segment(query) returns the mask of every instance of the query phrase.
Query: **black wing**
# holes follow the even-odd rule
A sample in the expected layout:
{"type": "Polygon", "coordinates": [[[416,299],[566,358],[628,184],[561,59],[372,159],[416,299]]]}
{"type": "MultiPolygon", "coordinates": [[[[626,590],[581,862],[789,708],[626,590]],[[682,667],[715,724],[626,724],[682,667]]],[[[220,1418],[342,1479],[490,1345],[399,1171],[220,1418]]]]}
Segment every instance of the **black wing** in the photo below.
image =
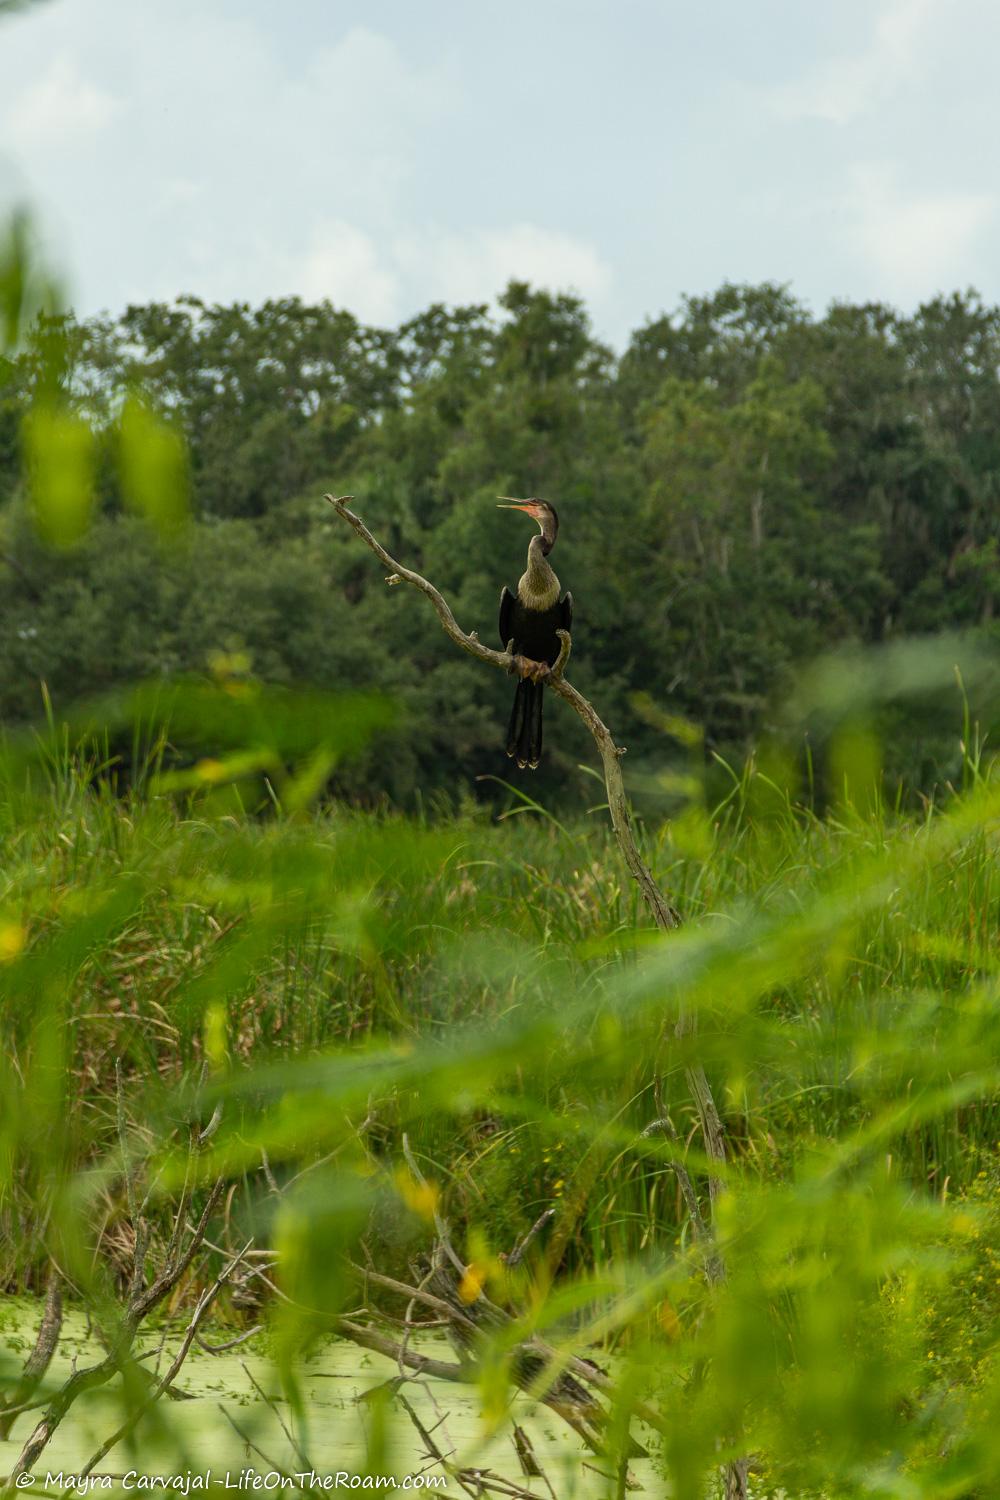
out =
{"type": "Polygon", "coordinates": [[[512,616],[515,603],[515,596],[504,585],[500,598],[499,623],[499,630],[502,648],[506,649],[513,636],[512,616]]]}
{"type": "Polygon", "coordinates": [[[573,611],[573,595],[568,591],[559,605],[562,613],[560,628],[571,632],[573,611]]]}

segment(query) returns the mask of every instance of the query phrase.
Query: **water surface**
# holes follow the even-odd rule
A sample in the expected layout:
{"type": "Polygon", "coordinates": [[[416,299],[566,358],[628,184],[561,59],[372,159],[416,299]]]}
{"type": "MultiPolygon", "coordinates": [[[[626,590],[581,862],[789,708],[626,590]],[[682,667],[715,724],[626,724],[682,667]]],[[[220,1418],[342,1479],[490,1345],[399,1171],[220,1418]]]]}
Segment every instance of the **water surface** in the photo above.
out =
{"type": "MultiPolygon", "coordinates": [[[[216,1495],[263,1495],[280,1484],[279,1471],[297,1475],[313,1469],[319,1478],[311,1486],[318,1495],[325,1475],[332,1495],[359,1486],[360,1477],[375,1472],[385,1476],[441,1476],[442,1467],[428,1461],[422,1441],[405,1412],[394,1401],[385,1406],[371,1394],[399,1373],[392,1361],[342,1340],[325,1341],[298,1367],[305,1417],[297,1417],[283,1389],[262,1335],[233,1351],[214,1357],[194,1347],[176,1384],[195,1399],[159,1402],[131,1436],[113,1448],[94,1470],[142,1497],[152,1476],[204,1484],[216,1495]],[[300,1445],[298,1453],[282,1429],[283,1421],[300,1445]],[[274,1405],[255,1392],[251,1375],[274,1405]]],[[[463,1464],[488,1469],[543,1496],[550,1494],[543,1480],[525,1478],[512,1442],[509,1423],[491,1432],[477,1388],[434,1379],[406,1382],[402,1391],[444,1452],[463,1464]]],[[[69,1482],[124,1417],[117,1381],[81,1398],[66,1417],[37,1465],[34,1489],[75,1494],[69,1482]]],[[[613,1494],[577,1436],[553,1413],[516,1394],[510,1412],[527,1433],[558,1500],[613,1494]]],[[[102,1353],[79,1312],[67,1311],[59,1349],[49,1369],[48,1387],[59,1385],[74,1367],[96,1362],[102,1353]]],[[[33,1343],[41,1312],[40,1303],[8,1298],[0,1315],[0,1354],[21,1363],[33,1343]]],[[[19,1417],[10,1439],[0,1445],[0,1472],[9,1473],[37,1417],[35,1412],[19,1417]]],[[[638,1460],[630,1470],[647,1495],[664,1493],[648,1460],[638,1460]]],[[[455,1358],[446,1340],[427,1337],[413,1346],[443,1361],[455,1358]]],[[[160,1371],[168,1366],[183,1330],[181,1325],[167,1336],[161,1356],[160,1371]]],[[[451,1496],[466,1493],[450,1478],[446,1484],[428,1492],[451,1496]]],[[[147,1332],[139,1348],[156,1348],[162,1335],[147,1332]]],[[[224,1342],[233,1332],[216,1330],[205,1334],[210,1342],[224,1342]]],[[[409,1478],[409,1488],[427,1482],[409,1478]]]]}

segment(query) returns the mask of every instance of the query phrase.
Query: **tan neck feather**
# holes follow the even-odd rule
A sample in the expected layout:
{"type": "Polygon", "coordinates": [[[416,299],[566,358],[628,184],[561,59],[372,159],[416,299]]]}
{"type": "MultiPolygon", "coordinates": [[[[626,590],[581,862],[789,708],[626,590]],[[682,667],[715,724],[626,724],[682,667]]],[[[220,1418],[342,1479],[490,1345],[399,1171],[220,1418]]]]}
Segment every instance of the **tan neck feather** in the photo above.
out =
{"type": "Polygon", "coordinates": [[[534,609],[548,609],[558,602],[560,590],[560,582],[542,550],[542,536],[535,536],[528,547],[527,567],[518,584],[518,597],[526,607],[534,609]]]}

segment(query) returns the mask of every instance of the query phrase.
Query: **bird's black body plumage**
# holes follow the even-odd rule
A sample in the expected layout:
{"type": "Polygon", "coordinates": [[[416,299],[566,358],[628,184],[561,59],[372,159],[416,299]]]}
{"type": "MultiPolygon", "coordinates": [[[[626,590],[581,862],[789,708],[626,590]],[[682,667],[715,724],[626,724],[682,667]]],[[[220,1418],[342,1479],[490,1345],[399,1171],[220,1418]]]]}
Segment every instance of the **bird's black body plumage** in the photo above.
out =
{"type": "MultiPolygon", "coordinates": [[[[500,598],[499,631],[502,645],[528,661],[552,666],[558,658],[561,644],[557,631],[572,629],[572,594],[559,598],[559,582],[546,559],[554,543],[559,521],[554,510],[544,502],[534,501],[520,505],[537,520],[542,534],[533,538],[528,554],[528,566],[514,594],[505,585],[500,598]]],[[[524,676],[517,684],[508,731],[506,751],[523,768],[537,768],[542,752],[542,727],[543,683],[524,676]]]]}

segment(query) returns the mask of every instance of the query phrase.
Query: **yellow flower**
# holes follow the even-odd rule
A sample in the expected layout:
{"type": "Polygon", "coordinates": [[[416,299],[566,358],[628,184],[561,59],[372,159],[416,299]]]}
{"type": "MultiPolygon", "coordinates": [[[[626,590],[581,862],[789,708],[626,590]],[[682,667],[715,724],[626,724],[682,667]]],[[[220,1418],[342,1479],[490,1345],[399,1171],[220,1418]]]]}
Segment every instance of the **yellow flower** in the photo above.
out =
{"type": "Polygon", "coordinates": [[[458,1288],[461,1301],[467,1305],[475,1302],[481,1294],[488,1275],[488,1267],[478,1263],[473,1262],[466,1268],[458,1288]]]}
{"type": "Polygon", "coordinates": [[[426,1181],[418,1182],[405,1171],[401,1169],[395,1174],[395,1182],[398,1192],[409,1209],[428,1222],[433,1222],[440,1198],[440,1191],[436,1184],[426,1181]]]}
{"type": "Polygon", "coordinates": [[[199,780],[209,784],[215,784],[226,777],[226,768],[219,760],[211,758],[204,758],[198,762],[195,768],[195,774],[199,780]]]}
{"type": "Polygon", "coordinates": [[[681,1323],[677,1313],[669,1299],[665,1299],[658,1307],[658,1320],[662,1329],[669,1339],[676,1339],[681,1333],[681,1323]]]}
{"type": "Polygon", "coordinates": [[[224,1069],[227,1059],[227,1015],[225,1006],[219,1002],[212,1002],[206,1009],[203,1020],[203,1044],[205,1055],[213,1070],[218,1071],[224,1069]]]}
{"type": "Polygon", "coordinates": [[[0,963],[11,962],[18,957],[25,947],[26,939],[26,931],[19,921],[12,920],[0,921],[0,963]]]}

